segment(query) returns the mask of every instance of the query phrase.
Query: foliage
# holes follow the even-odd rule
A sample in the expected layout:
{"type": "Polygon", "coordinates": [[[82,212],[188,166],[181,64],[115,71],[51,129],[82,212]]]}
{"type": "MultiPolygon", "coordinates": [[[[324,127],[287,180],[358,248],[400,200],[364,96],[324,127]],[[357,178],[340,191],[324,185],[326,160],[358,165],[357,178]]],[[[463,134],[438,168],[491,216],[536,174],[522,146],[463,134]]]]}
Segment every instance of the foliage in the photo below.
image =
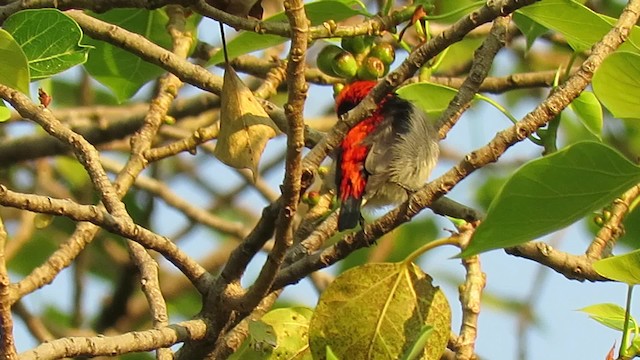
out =
{"type": "MultiPolygon", "coordinates": [[[[639,282],[638,250],[612,257],[618,238],[637,249],[640,190],[638,100],[640,96],[640,54],[639,1],[630,1],[627,12],[615,1],[415,1],[405,6],[396,1],[318,0],[313,2],[268,0],[227,2],[210,0],[182,8],[182,2],[132,2],[126,6],[69,1],[60,9],[46,8],[48,3],[11,2],[0,6],[0,98],[0,150],[0,357],[4,359],[60,358],[100,356],[146,359],[154,349],[158,358],[353,359],[440,359],[446,352],[462,359],[475,358],[482,336],[500,338],[477,323],[486,278],[479,261],[486,251],[506,248],[509,254],[534,261],[572,279],[627,283],[626,308],[608,302],[580,309],[599,323],[621,333],[619,360],[640,355],[640,334],[630,308],[633,286],[639,282]],[[333,175],[319,167],[350,127],[392,91],[423,109],[448,140],[442,144],[441,174],[384,215],[369,218],[358,231],[336,234],[333,175]],[[325,118],[318,90],[331,84],[337,93],[342,84],[359,79],[384,79],[361,104],[339,121],[323,127],[318,125],[325,118]],[[581,256],[568,253],[540,241],[543,236],[581,227],[589,222],[592,237],[581,256]],[[442,245],[454,245],[465,279],[423,271],[442,245]],[[498,129],[495,136],[466,154],[458,128],[470,123],[498,129]],[[302,306],[306,293],[286,302],[278,299],[283,290],[304,279],[311,280],[320,297],[314,307],[302,306]],[[40,309],[28,309],[23,298],[63,287],[69,267],[69,295],[61,291],[40,309]],[[466,204],[442,197],[461,187],[474,188],[466,204]],[[31,347],[16,337],[20,317],[37,343],[31,347]],[[505,156],[519,142],[532,150],[515,163],[505,156]],[[219,45],[217,20],[227,25],[226,59],[219,45]],[[484,111],[487,103],[502,114],[500,119],[473,118],[484,111]],[[456,284],[461,307],[440,287],[456,284]],[[91,290],[101,286],[109,289],[103,300],[91,290]],[[262,252],[268,258],[258,271],[254,267],[262,252]],[[416,216],[428,206],[438,215],[416,216]],[[452,323],[452,310],[462,320],[452,323]],[[333,272],[321,271],[338,262],[333,272]],[[528,114],[516,116],[526,104],[528,114]]],[[[527,327],[538,323],[534,296],[524,301],[487,293],[484,304],[500,304],[527,327]]],[[[319,91],[327,105],[331,102],[329,91],[319,91]]]]}

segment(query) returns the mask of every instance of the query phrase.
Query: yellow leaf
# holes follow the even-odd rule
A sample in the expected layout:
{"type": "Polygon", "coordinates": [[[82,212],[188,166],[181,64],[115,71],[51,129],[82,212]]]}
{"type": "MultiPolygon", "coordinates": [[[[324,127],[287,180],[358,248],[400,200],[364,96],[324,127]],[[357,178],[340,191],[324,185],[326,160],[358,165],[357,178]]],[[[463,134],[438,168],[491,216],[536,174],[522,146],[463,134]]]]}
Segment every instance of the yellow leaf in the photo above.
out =
{"type": "Polygon", "coordinates": [[[346,271],[336,278],[322,294],[309,324],[309,344],[314,358],[323,358],[328,346],[339,359],[359,360],[372,359],[399,359],[411,349],[425,331],[425,325],[429,325],[433,330],[426,340],[417,350],[423,360],[439,360],[444,352],[451,332],[451,312],[449,304],[443,292],[432,284],[432,279],[413,263],[369,263],[346,271]]]}
{"type": "Polygon", "coordinates": [[[234,168],[246,168],[252,171],[254,182],[258,173],[258,163],[268,140],[277,135],[277,128],[250,90],[242,81],[231,67],[227,66],[225,71],[223,89],[221,97],[221,106],[220,129],[214,154],[220,161],[234,168]]]}

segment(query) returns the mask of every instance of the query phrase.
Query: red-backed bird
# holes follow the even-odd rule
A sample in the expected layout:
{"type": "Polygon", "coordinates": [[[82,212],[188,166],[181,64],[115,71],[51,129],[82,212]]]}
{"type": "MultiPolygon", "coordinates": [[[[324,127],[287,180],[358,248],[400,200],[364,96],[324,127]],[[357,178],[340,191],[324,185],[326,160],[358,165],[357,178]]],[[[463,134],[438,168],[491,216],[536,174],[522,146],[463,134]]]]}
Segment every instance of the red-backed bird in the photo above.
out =
{"type": "MultiPolygon", "coordinates": [[[[391,93],[381,100],[372,114],[351,128],[337,150],[335,177],[338,194],[341,204],[338,222],[338,231],[354,228],[361,219],[360,209],[364,200],[367,207],[374,207],[401,203],[407,200],[409,192],[415,191],[425,183],[437,161],[439,153],[438,134],[424,112],[411,103],[391,93]]],[[[357,81],[346,85],[336,98],[336,111],[338,116],[342,116],[361,102],[377,83],[373,81],[357,81]]]]}

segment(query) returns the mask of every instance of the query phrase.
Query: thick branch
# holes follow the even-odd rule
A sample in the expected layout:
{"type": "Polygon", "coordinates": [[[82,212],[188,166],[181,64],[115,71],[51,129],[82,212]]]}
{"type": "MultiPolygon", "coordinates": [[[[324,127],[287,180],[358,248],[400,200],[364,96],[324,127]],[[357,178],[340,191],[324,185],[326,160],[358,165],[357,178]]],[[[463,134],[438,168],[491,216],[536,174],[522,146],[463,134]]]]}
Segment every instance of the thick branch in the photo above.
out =
{"type": "Polygon", "coordinates": [[[511,248],[504,249],[508,254],[532,260],[548,267],[572,280],[585,281],[583,280],[594,281],[610,281],[601,276],[594,270],[592,265],[594,260],[590,259],[583,255],[579,256],[569,254],[555,249],[551,246],[543,242],[530,242],[511,248]]]}
{"type": "Polygon", "coordinates": [[[10,282],[9,275],[7,270],[5,254],[5,249],[7,241],[7,233],[4,227],[4,222],[0,218],[0,360],[16,360],[17,356],[13,331],[13,319],[11,311],[11,307],[12,303],[10,299],[11,294],[10,289],[10,282]]]}
{"type": "Polygon", "coordinates": [[[33,349],[20,354],[20,360],[51,360],[68,357],[89,356],[114,356],[134,352],[140,352],[151,351],[161,347],[169,347],[177,343],[195,339],[202,339],[206,332],[206,324],[200,320],[190,320],[161,328],[135,332],[114,336],[78,337],[70,337],[54,340],[44,343],[33,349]]]}

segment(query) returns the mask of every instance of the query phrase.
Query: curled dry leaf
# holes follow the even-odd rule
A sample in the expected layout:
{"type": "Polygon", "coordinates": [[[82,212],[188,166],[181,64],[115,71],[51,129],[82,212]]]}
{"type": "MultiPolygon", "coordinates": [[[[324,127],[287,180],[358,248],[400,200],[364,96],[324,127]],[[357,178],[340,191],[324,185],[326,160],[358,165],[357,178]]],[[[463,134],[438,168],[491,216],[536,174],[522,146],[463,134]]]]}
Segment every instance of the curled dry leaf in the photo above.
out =
{"type": "Polygon", "coordinates": [[[220,131],[214,153],[217,158],[224,163],[235,168],[246,168],[252,171],[254,182],[258,173],[258,163],[268,140],[277,135],[277,128],[248,87],[242,81],[231,67],[227,66],[225,71],[223,88],[221,99],[220,131]]]}
{"type": "Polygon", "coordinates": [[[261,0],[207,0],[206,2],[212,6],[218,9],[226,12],[233,15],[245,18],[249,16],[258,19],[262,19],[263,14],[263,10],[261,0]]]}

